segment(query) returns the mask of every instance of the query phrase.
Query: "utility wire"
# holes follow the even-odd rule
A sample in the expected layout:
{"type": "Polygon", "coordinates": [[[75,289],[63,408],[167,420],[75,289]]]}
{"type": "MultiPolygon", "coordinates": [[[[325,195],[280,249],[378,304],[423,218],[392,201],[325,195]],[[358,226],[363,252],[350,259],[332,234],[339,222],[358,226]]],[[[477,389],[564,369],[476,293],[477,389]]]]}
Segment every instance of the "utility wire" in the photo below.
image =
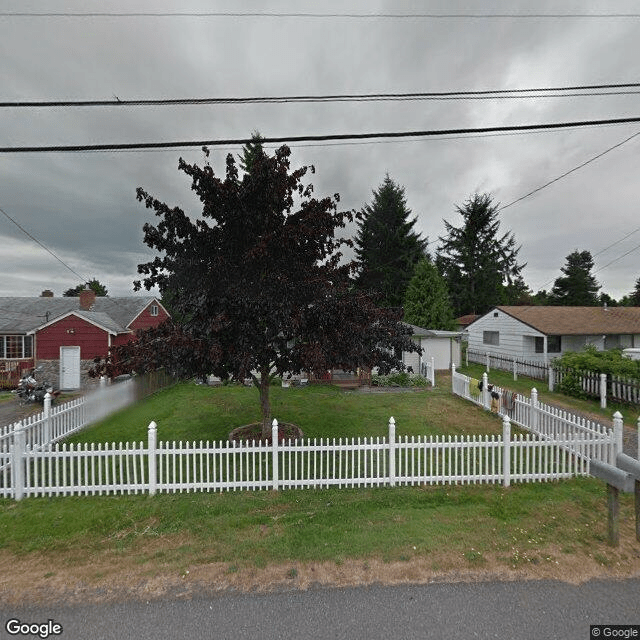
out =
{"type": "MultiPolygon", "coordinates": [[[[270,137],[265,137],[260,141],[265,144],[272,143],[343,140],[356,140],[390,138],[430,137],[445,135],[458,135],[495,132],[549,130],[580,127],[635,123],[640,122],[640,117],[625,118],[522,125],[452,129],[394,132],[384,132],[353,134],[340,134],[270,137]]],[[[231,139],[136,143],[125,143],[82,145],[33,146],[11,147],[0,147],[0,153],[21,153],[103,151],[189,147],[244,145],[253,142],[252,138],[231,139]]]]}
{"type": "Polygon", "coordinates": [[[604,151],[592,157],[586,161],[544,184],[534,189],[526,194],[507,204],[498,208],[497,211],[501,211],[515,204],[536,193],[576,171],[591,163],[617,148],[621,146],[640,135],[640,130],[622,141],[610,147],[604,151]]]}
{"type": "Polygon", "coordinates": [[[167,106],[184,105],[233,104],[312,103],[332,102],[399,101],[490,99],[554,98],[569,97],[623,95],[637,95],[640,91],[640,83],[620,83],[614,84],[493,90],[433,92],[383,93],[277,96],[249,97],[221,97],[150,99],[139,99],[123,100],[116,96],[110,100],[89,100],[67,101],[44,100],[24,101],[10,101],[0,102],[0,108],[87,107],[167,106]]]}
{"type": "Polygon", "coordinates": [[[333,18],[356,19],[517,19],[573,19],[577,18],[600,19],[640,18],[640,13],[340,13],[296,12],[0,12],[0,18],[138,18],[143,17],[166,18],[188,18],[192,17],[203,18],[215,17],[224,18],[333,18]]]}
{"type": "Polygon", "coordinates": [[[30,233],[5,211],[0,207],[0,212],[15,225],[26,235],[46,251],[65,267],[81,280],[83,282],[87,282],[88,280],[79,274],[59,257],[50,249],[30,233]]]}

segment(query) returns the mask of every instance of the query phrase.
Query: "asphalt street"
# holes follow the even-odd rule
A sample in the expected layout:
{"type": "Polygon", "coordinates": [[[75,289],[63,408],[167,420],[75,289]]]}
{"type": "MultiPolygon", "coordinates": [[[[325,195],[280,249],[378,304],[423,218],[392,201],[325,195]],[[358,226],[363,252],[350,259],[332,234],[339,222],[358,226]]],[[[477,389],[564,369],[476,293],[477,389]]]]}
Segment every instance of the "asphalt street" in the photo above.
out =
{"type": "MultiPolygon", "coordinates": [[[[593,581],[580,585],[548,581],[460,583],[352,588],[323,588],[267,594],[224,594],[187,600],[167,600],[36,608],[0,609],[1,638],[48,638],[111,640],[133,638],[141,640],[210,638],[215,639],[338,639],[351,640],[452,638],[460,640],[482,638],[524,640],[590,640],[590,625],[640,625],[640,579],[618,581],[593,581]],[[22,635],[8,632],[33,624],[48,624],[47,630],[40,634],[22,635]],[[20,620],[8,628],[9,620],[20,620]]],[[[640,637],[636,635],[601,632],[601,637],[640,637]]]]}

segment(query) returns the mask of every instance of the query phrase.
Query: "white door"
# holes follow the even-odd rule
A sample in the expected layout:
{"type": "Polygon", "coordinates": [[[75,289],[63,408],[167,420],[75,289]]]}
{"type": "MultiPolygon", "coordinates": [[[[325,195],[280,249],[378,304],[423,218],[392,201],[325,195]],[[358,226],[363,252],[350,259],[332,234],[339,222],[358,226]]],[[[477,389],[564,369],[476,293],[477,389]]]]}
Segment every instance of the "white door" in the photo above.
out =
{"type": "Polygon", "coordinates": [[[80,388],[80,346],[65,346],[60,348],[60,388],[64,390],[71,390],[80,388]]]}

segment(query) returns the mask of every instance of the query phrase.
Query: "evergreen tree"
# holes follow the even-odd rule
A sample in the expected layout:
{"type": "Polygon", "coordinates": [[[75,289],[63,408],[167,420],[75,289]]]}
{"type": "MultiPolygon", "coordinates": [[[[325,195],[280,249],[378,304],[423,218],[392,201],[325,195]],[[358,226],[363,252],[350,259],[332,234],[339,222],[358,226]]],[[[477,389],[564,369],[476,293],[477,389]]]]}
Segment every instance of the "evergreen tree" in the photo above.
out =
{"type": "Polygon", "coordinates": [[[517,291],[516,284],[522,282],[520,275],[525,265],[517,262],[519,248],[511,231],[499,236],[498,206],[492,204],[491,196],[487,194],[475,194],[461,207],[456,205],[456,210],[463,216],[463,224],[458,228],[444,220],[448,236],[438,238],[441,242],[435,264],[443,275],[448,286],[456,316],[485,313],[492,307],[507,301],[510,292],[517,291]]]}
{"type": "Polygon", "coordinates": [[[409,219],[411,212],[407,207],[404,189],[395,183],[387,174],[382,184],[373,194],[373,201],[362,210],[355,241],[355,251],[360,267],[356,282],[358,289],[374,291],[380,295],[379,304],[383,307],[402,307],[406,289],[418,261],[426,255],[427,240],[422,238],[413,229],[418,218],[409,219]]]}
{"type": "Polygon", "coordinates": [[[640,306],[640,276],[636,281],[634,290],[629,294],[630,306],[640,306]]]}
{"type": "Polygon", "coordinates": [[[404,318],[405,322],[427,329],[448,330],[455,330],[456,326],[446,284],[435,267],[427,258],[423,258],[418,263],[406,291],[404,307],[405,313],[404,318]]]}
{"type": "Polygon", "coordinates": [[[594,263],[591,253],[585,250],[581,251],[576,250],[566,257],[566,264],[561,270],[564,275],[556,279],[551,292],[551,304],[571,306],[599,306],[598,292],[600,287],[595,278],[591,273],[594,263]]]}
{"type": "Polygon", "coordinates": [[[242,154],[238,156],[240,168],[247,174],[251,172],[258,158],[264,156],[265,153],[263,149],[262,142],[264,139],[257,130],[252,133],[252,141],[243,146],[242,154]]]}
{"type": "Polygon", "coordinates": [[[67,289],[63,294],[64,297],[78,297],[81,291],[88,287],[94,291],[97,296],[107,296],[108,292],[105,286],[101,284],[98,280],[95,278],[85,283],[82,283],[73,288],[67,289]]]}

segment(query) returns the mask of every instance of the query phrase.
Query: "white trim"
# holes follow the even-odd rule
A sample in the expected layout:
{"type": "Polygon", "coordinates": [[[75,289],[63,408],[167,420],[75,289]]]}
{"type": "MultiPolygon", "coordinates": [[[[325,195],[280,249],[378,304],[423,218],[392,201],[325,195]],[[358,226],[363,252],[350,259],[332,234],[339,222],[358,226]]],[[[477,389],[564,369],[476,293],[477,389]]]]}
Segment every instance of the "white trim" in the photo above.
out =
{"type": "MultiPolygon", "coordinates": [[[[167,317],[171,317],[167,310],[164,307],[156,298],[154,298],[125,326],[128,328],[151,306],[149,305],[155,304],[167,314],[167,317]]],[[[159,317],[159,313],[158,316],[152,316],[155,317],[159,317]]]]}
{"type": "Polygon", "coordinates": [[[118,335],[118,333],[106,327],[98,322],[94,321],[83,316],[79,315],[77,311],[72,311],[65,314],[58,316],[54,319],[27,332],[26,335],[32,335],[41,330],[49,327],[58,322],[74,315],[75,317],[101,329],[106,332],[112,335],[118,335]]]}

